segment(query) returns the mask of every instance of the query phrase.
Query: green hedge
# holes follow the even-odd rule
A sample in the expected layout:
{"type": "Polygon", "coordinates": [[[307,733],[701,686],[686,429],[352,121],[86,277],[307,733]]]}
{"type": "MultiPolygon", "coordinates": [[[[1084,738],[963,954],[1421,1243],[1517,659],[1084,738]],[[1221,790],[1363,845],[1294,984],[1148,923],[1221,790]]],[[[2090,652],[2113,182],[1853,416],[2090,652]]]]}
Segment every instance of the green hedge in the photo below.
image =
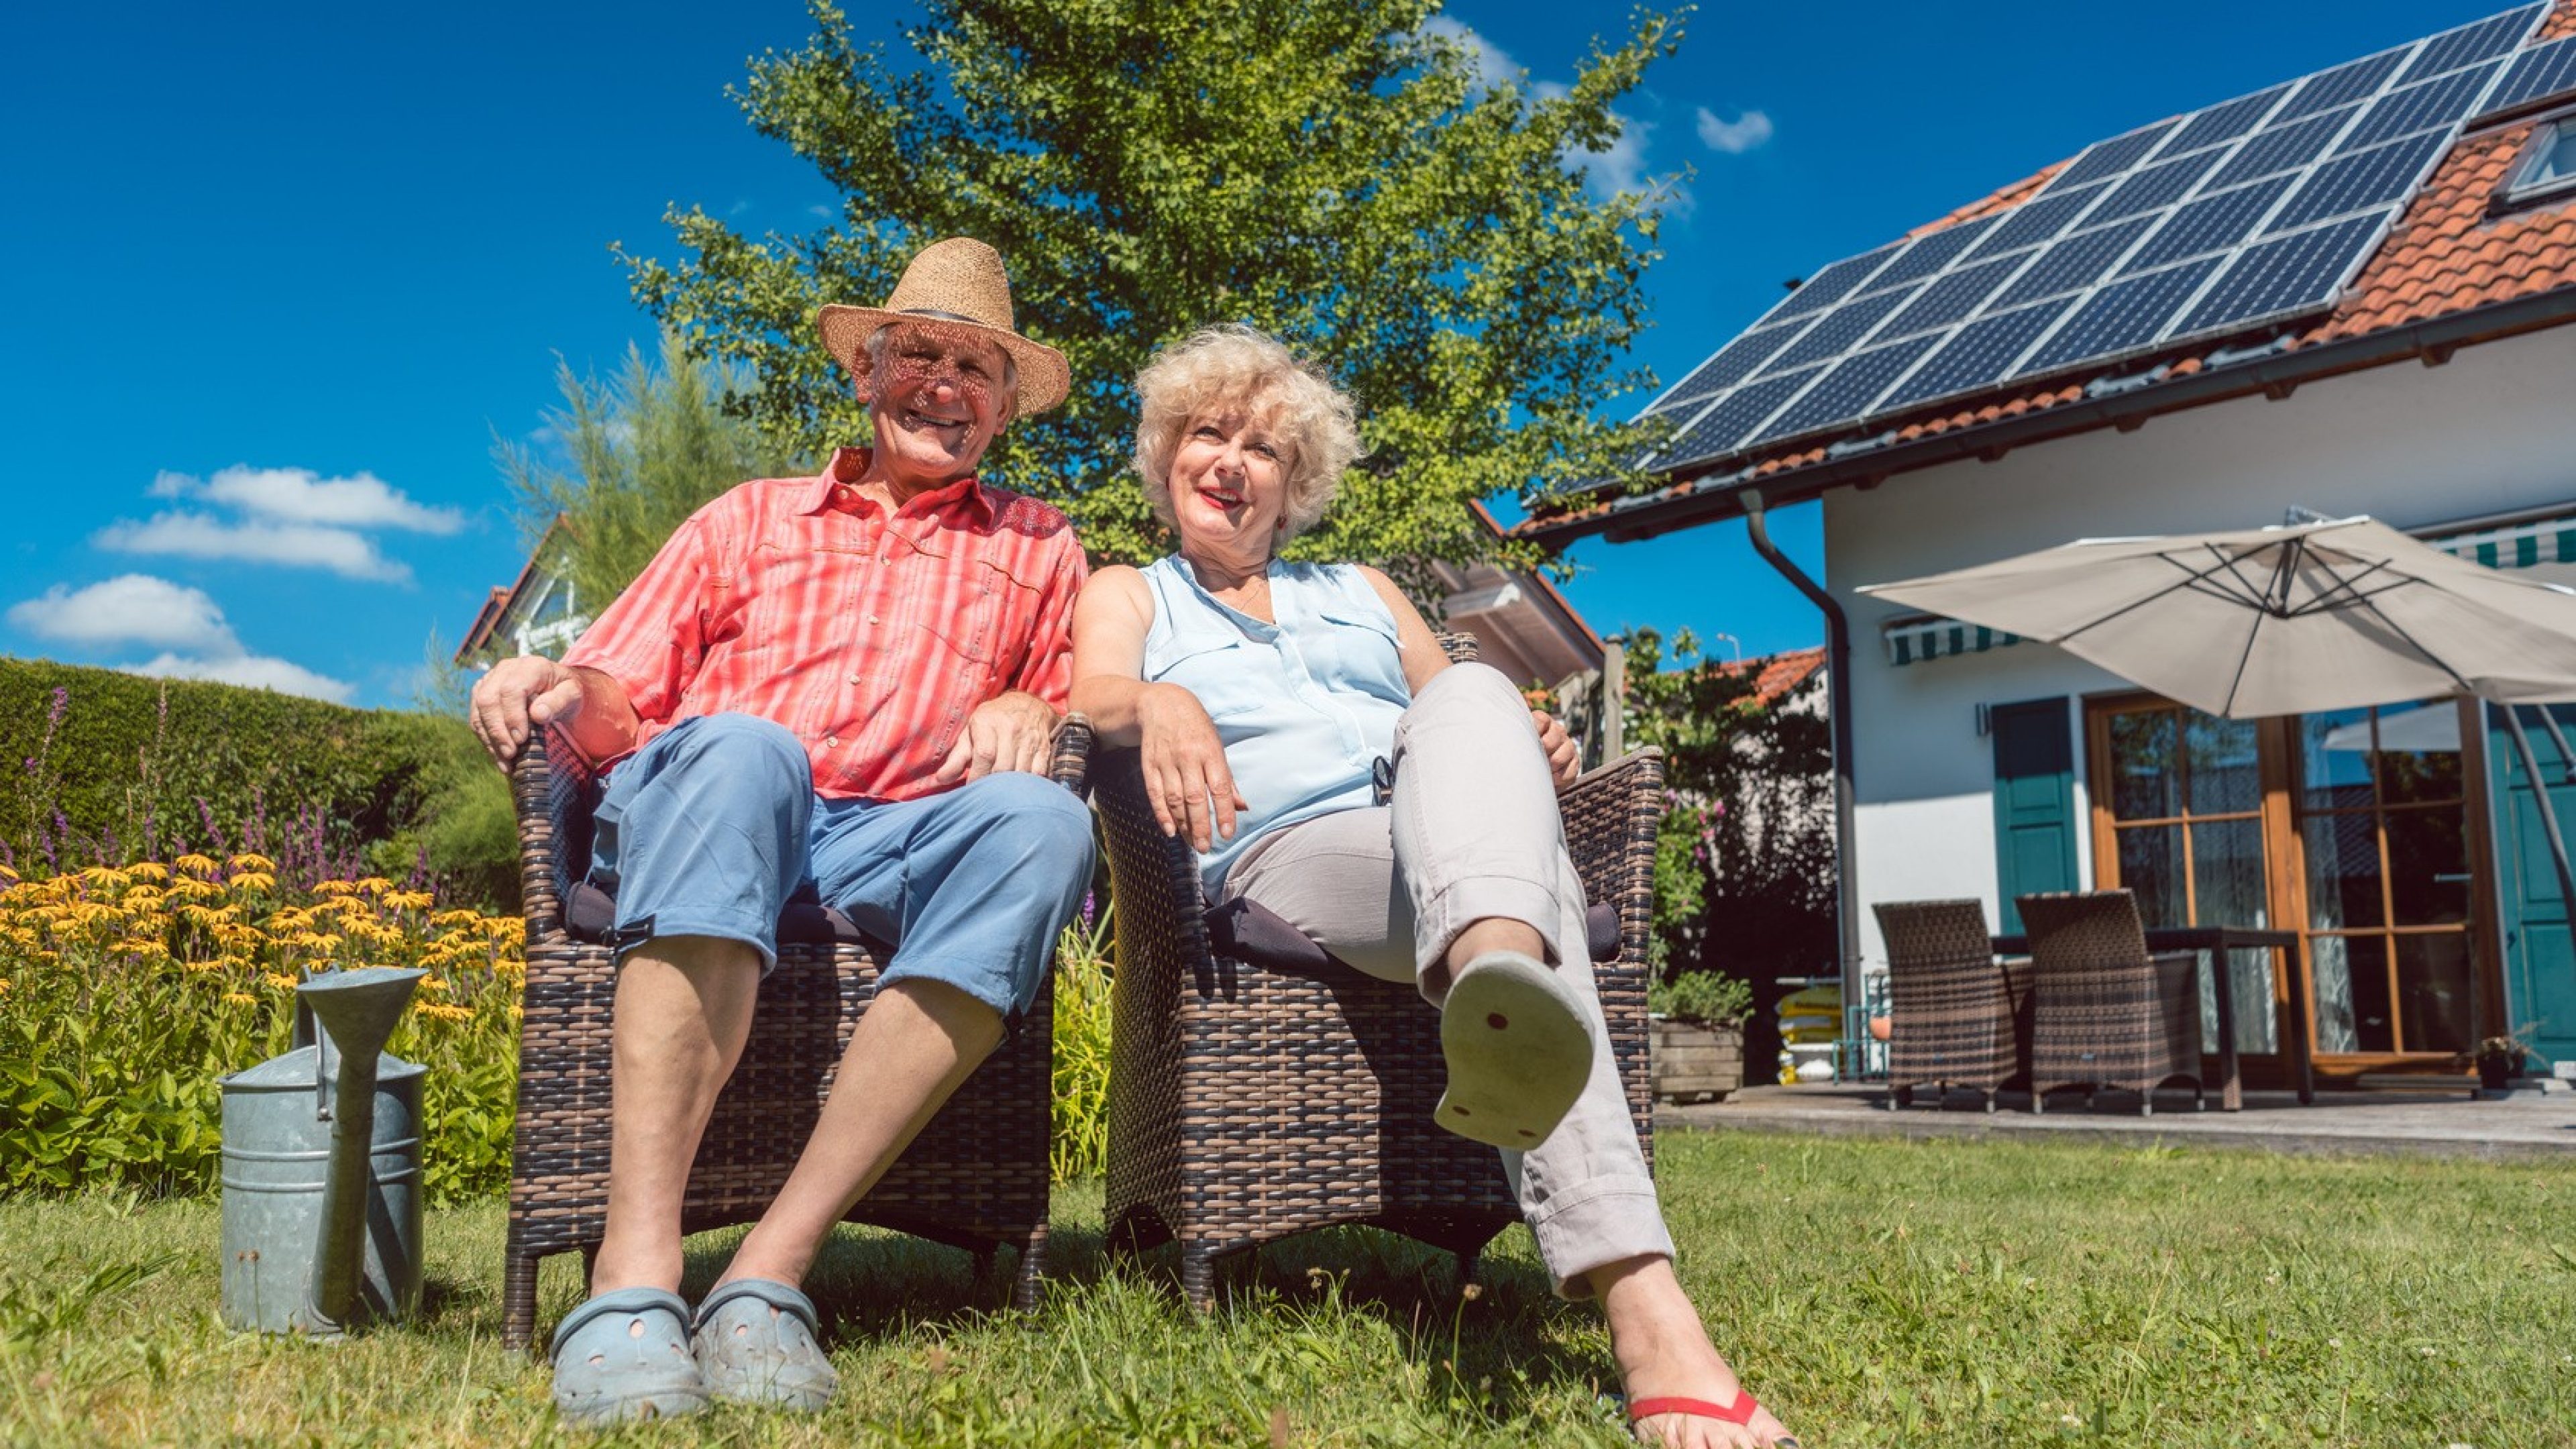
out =
{"type": "Polygon", "coordinates": [[[406,712],[360,710],[268,691],[207,682],[157,680],[101,669],[0,657],[0,841],[22,871],[44,869],[48,841],[67,866],[105,856],[126,860],[169,851],[175,839],[197,849],[257,847],[272,855],[310,842],[317,823],[326,849],[400,878],[424,854],[462,897],[504,907],[515,899],[507,789],[460,720],[406,712]]]}

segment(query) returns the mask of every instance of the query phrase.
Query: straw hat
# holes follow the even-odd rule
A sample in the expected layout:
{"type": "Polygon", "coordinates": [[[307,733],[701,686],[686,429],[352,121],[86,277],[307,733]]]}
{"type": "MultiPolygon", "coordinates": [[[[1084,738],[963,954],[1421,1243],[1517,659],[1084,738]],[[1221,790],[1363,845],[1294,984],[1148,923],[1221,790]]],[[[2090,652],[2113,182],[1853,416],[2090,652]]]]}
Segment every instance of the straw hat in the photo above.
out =
{"type": "Polygon", "coordinates": [[[962,326],[985,334],[1012,356],[1018,376],[1017,415],[1026,416],[1054,407],[1065,399],[1070,389],[1069,368],[1061,352],[1016,334],[1008,281],[1000,255],[984,242],[962,237],[938,240],[914,256],[884,307],[825,305],[819,313],[819,330],[829,353],[856,377],[865,370],[865,340],[886,325],[908,318],[925,318],[962,326]]]}

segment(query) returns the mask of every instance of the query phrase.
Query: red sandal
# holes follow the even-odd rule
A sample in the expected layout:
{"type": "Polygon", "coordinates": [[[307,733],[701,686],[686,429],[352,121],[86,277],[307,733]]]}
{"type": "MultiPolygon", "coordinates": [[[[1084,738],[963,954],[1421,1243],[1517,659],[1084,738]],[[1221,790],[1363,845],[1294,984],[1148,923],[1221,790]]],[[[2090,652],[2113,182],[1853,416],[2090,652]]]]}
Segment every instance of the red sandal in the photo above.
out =
{"type": "MultiPolygon", "coordinates": [[[[1690,1397],[1666,1396],[1630,1401],[1628,1411],[1631,1428],[1646,1419],[1668,1414],[1678,1414],[1708,1418],[1740,1426],[1746,1426],[1760,1407],[1753,1395],[1739,1387],[1732,1406],[1720,1407],[1707,1401],[1690,1397]]],[[[1784,1437],[1774,1441],[1775,1449],[1801,1449],[1795,1437],[1784,1437]]]]}

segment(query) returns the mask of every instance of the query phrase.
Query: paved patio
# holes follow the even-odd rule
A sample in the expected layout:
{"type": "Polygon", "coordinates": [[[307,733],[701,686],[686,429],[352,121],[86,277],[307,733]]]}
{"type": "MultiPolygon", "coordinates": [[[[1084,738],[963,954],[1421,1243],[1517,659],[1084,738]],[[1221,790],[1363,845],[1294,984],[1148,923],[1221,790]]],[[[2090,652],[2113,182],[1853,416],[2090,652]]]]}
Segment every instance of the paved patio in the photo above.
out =
{"type": "Polygon", "coordinates": [[[2162,1092],[2152,1117],[2136,1116],[2134,1095],[2105,1094],[2099,1110],[2089,1110],[2070,1094],[2053,1097],[2047,1114],[2032,1115],[2022,1094],[2006,1094],[2002,1108],[1990,1115],[1978,1109],[1973,1093],[1962,1093],[1935,1107],[1920,1093],[1910,1108],[1885,1111],[1886,1092],[1866,1085],[1749,1087],[1727,1103],[1657,1107],[1658,1129],[1734,1130],[1839,1135],[2036,1139],[2050,1137],[2138,1145],[2189,1144],[2304,1154],[2396,1154],[2497,1159],[2542,1157],[2576,1162],[2576,1092],[2522,1093],[2505,1100],[2477,1101],[2460,1092],[2320,1091],[2313,1106],[2299,1106],[2294,1094],[2248,1091],[2242,1112],[2192,1111],[2187,1091],[2162,1092]]]}

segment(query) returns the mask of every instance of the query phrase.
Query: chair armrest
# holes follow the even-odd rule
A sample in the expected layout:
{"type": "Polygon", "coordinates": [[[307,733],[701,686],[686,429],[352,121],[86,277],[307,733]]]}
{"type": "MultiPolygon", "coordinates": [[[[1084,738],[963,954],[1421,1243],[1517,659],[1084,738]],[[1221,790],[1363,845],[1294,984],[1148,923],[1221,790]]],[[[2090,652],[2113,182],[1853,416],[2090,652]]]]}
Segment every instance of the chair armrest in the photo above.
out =
{"type": "Polygon", "coordinates": [[[589,791],[596,774],[565,733],[553,725],[533,733],[510,768],[522,871],[523,912],[531,944],[566,937],[564,894],[577,862],[586,865],[592,804],[589,791]]]}
{"type": "Polygon", "coordinates": [[[1087,798],[1089,763],[1096,740],[1094,728],[1086,716],[1078,712],[1068,712],[1058,729],[1049,777],[1078,796],[1087,798]]]}
{"type": "Polygon", "coordinates": [[[1612,904],[1618,912],[1623,949],[1641,954],[1653,926],[1653,866],[1657,834],[1666,811],[1663,752],[1652,747],[1635,751],[1584,774],[1558,796],[1568,847],[1592,901],[1612,904]]]}

